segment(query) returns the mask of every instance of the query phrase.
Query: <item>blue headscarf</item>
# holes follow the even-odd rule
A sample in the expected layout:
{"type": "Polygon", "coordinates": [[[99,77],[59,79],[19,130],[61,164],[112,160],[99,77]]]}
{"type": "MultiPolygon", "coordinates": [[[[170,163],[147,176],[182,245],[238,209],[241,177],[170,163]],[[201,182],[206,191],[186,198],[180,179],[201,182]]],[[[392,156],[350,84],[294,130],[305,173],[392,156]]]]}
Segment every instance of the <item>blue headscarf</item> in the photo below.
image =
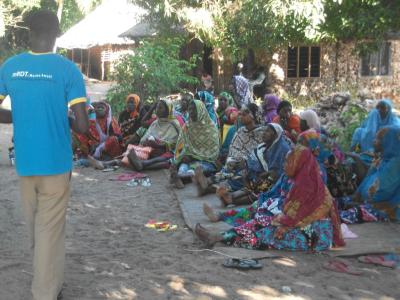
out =
{"type": "Polygon", "coordinates": [[[373,109],[369,114],[367,118],[363,123],[361,127],[356,129],[353,135],[351,146],[353,147],[358,144],[360,146],[361,152],[373,152],[373,143],[375,136],[379,129],[383,127],[393,125],[400,126],[400,120],[392,111],[393,106],[391,100],[387,99],[384,99],[379,102],[377,106],[384,104],[388,108],[388,112],[386,117],[383,120],[377,108],[373,109]]]}
{"type": "Polygon", "coordinates": [[[371,167],[367,175],[359,186],[358,191],[364,201],[381,202],[386,202],[388,206],[394,209],[394,217],[398,220],[400,220],[400,182],[399,178],[400,170],[400,153],[399,149],[400,145],[400,126],[388,126],[381,141],[382,149],[382,158],[380,163],[371,167]],[[373,186],[375,187],[375,191],[371,194],[369,190],[373,186]]]}
{"type": "Polygon", "coordinates": [[[384,135],[381,142],[382,144],[382,158],[385,160],[392,159],[390,158],[400,157],[400,150],[399,152],[400,144],[400,127],[398,126],[388,126],[383,129],[386,129],[387,131],[384,135]]]}
{"type": "Polygon", "coordinates": [[[217,127],[218,124],[218,120],[217,115],[215,111],[215,103],[213,95],[207,91],[198,91],[196,95],[198,99],[202,101],[204,103],[210,117],[213,122],[217,127]]]}

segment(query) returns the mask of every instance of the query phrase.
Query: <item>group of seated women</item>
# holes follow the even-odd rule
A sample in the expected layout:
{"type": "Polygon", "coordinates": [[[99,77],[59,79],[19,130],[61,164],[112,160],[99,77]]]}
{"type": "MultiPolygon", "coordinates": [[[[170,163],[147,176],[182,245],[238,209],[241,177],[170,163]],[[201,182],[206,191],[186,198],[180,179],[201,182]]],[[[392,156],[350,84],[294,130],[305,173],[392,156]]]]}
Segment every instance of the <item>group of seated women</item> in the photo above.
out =
{"type": "Polygon", "coordinates": [[[209,192],[215,192],[220,199],[222,206],[247,205],[246,207],[219,212],[204,203],[203,210],[211,222],[223,221],[233,226],[229,231],[215,234],[198,223],[194,231],[199,238],[210,246],[218,242],[254,249],[265,249],[265,248],[320,251],[345,245],[340,224],[345,223],[349,224],[376,221],[400,220],[400,181],[397,175],[400,170],[400,155],[394,149],[400,145],[400,132],[399,119],[392,111],[391,102],[387,100],[380,101],[361,126],[355,133],[353,139],[353,148],[370,143],[372,147],[357,152],[343,153],[338,145],[329,138],[329,134],[322,128],[317,114],[310,109],[295,115],[289,102],[279,100],[275,95],[266,95],[265,102],[271,100],[272,104],[264,103],[262,111],[264,124],[260,124],[256,113],[252,113],[248,106],[240,109],[238,122],[241,123],[232,140],[226,161],[218,173],[207,173],[197,166],[193,179],[198,188],[198,194],[203,195],[209,192]],[[368,165],[362,158],[366,151],[372,159],[368,165]],[[365,165],[367,172],[360,172],[359,167],[360,160],[365,165]],[[262,130],[261,141],[257,139],[255,131],[262,130]],[[241,150],[239,156],[235,156],[236,148],[241,150]],[[271,111],[270,107],[275,107],[275,111],[271,111]],[[376,124],[373,128],[370,123],[376,124]]]}
{"type": "Polygon", "coordinates": [[[231,95],[225,91],[216,97],[208,91],[201,91],[196,94],[182,93],[180,102],[162,99],[148,107],[142,106],[138,95],[132,94],[126,98],[126,110],[121,113],[118,123],[112,116],[110,106],[105,102],[93,103],[96,116],[91,122],[89,134],[75,136],[76,150],[82,155],[101,162],[104,166],[115,164],[123,165],[135,170],[170,168],[170,183],[177,188],[184,188],[186,183],[191,182],[196,184],[199,197],[209,193],[216,193],[223,207],[247,204],[246,208],[233,209],[219,213],[205,204],[203,211],[212,222],[224,221],[233,226],[231,230],[218,234],[212,233],[199,224],[194,231],[200,239],[210,245],[219,242],[250,248],[268,248],[302,250],[324,250],[334,246],[344,246],[340,223],[354,223],[395,219],[400,220],[400,181],[397,175],[400,170],[400,153],[397,149],[400,145],[400,121],[393,112],[390,100],[381,100],[354,134],[351,153],[344,153],[321,126],[318,115],[312,110],[306,110],[298,114],[293,113],[291,104],[271,94],[265,95],[262,106],[251,103],[237,107],[231,95]]]}

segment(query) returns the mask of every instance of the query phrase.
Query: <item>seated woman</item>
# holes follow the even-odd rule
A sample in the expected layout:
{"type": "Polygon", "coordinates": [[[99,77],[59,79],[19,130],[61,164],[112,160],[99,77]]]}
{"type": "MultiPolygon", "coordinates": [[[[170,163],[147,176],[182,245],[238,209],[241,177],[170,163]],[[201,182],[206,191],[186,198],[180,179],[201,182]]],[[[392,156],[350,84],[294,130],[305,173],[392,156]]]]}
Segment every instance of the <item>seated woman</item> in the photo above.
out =
{"type": "Polygon", "coordinates": [[[226,135],[230,127],[235,124],[236,118],[237,120],[238,110],[234,105],[233,99],[231,95],[227,92],[221,92],[218,99],[218,104],[217,113],[219,121],[221,134],[221,141],[223,142],[226,135]]]}
{"type": "Polygon", "coordinates": [[[351,150],[361,154],[361,159],[368,164],[372,163],[373,153],[373,144],[375,136],[379,129],[384,128],[382,127],[393,125],[400,126],[400,119],[392,111],[392,103],[389,99],[385,99],[378,102],[376,108],[371,111],[365,121],[363,122],[361,127],[356,129],[353,135],[351,145],[351,150]]]}
{"type": "Polygon", "coordinates": [[[320,166],[321,175],[324,181],[333,197],[340,197],[353,194],[357,187],[356,177],[354,173],[351,165],[345,163],[342,158],[344,156],[340,149],[324,135],[318,132],[314,129],[309,129],[299,134],[298,142],[304,146],[308,147],[314,154],[320,166]]]}
{"type": "Polygon", "coordinates": [[[286,176],[282,177],[270,192],[260,195],[259,200],[249,208],[229,211],[216,215],[210,207],[205,210],[211,221],[225,221],[235,226],[222,234],[213,234],[199,224],[196,225],[195,232],[200,239],[209,245],[213,245],[217,242],[253,249],[265,249],[269,248],[295,250],[313,250],[320,251],[329,249],[332,245],[337,246],[343,246],[344,242],[341,233],[340,224],[336,208],[333,199],[321,178],[318,164],[311,150],[299,144],[295,149],[288,154],[284,168],[286,176]]]}
{"type": "Polygon", "coordinates": [[[129,140],[135,133],[141,125],[141,118],[140,113],[141,109],[140,102],[140,97],[135,94],[129,94],[126,98],[126,105],[125,110],[120,113],[118,120],[119,125],[121,129],[122,136],[124,140],[129,140]]]}
{"type": "Polygon", "coordinates": [[[191,93],[186,92],[181,95],[181,99],[179,103],[174,108],[174,114],[176,117],[180,117],[186,124],[188,122],[189,118],[188,108],[191,101],[193,101],[193,94],[191,93]]]}
{"type": "Polygon", "coordinates": [[[227,170],[234,170],[236,166],[237,166],[244,162],[251,152],[253,150],[263,141],[264,130],[260,126],[261,119],[259,110],[258,106],[254,103],[250,103],[249,105],[243,106],[239,113],[239,120],[242,126],[235,133],[229,146],[229,152],[227,157],[225,165],[227,170]]]}
{"type": "Polygon", "coordinates": [[[284,100],[279,103],[277,110],[278,115],[273,119],[273,123],[277,123],[281,125],[281,126],[285,131],[285,135],[291,139],[293,143],[296,143],[297,137],[300,132],[301,132],[300,125],[300,118],[292,112],[292,107],[291,103],[285,100],[284,100]]]}
{"type": "MultiPolygon", "coordinates": [[[[400,182],[399,178],[400,170],[400,154],[399,150],[400,144],[400,126],[389,126],[380,129],[376,135],[374,144],[375,152],[379,153],[379,159],[373,162],[366,176],[358,188],[354,197],[355,202],[362,202],[383,211],[387,213],[388,217],[393,220],[400,221],[400,182]]],[[[365,207],[361,214],[361,221],[366,221],[363,219],[365,212],[365,207]]]]}
{"type": "Polygon", "coordinates": [[[89,120],[89,131],[85,134],[74,134],[78,149],[75,150],[79,152],[81,157],[86,158],[92,156],[96,159],[101,160],[109,160],[122,154],[123,150],[121,131],[116,120],[112,116],[111,107],[104,101],[92,103],[96,116],[95,120],[89,120]]]}
{"type": "Polygon", "coordinates": [[[278,107],[281,101],[276,95],[272,94],[266,94],[264,97],[264,101],[262,106],[263,112],[263,120],[265,124],[267,124],[273,122],[273,119],[278,115],[277,110],[278,107]]]}
{"type": "MultiPolygon", "coordinates": [[[[257,199],[258,194],[266,191],[280,178],[283,173],[283,167],[286,154],[290,151],[290,147],[283,135],[283,130],[280,125],[271,123],[264,127],[263,143],[259,145],[254,149],[246,160],[243,169],[236,171],[234,178],[228,179],[228,181],[217,189],[217,193],[224,205],[234,204],[239,205],[252,203],[254,198],[257,199]]],[[[205,194],[209,188],[209,181],[200,170],[196,170],[195,175],[195,181],[198,187],[199,195],[205,194]]]]}
{"type": "Polygon", "coordinates": [[[220,125],[218,123],[218,121],[217,114],[215,110],[215,105],[214,96],[210,93],[207,91],[200,91],[196,93],[194,98],[203,102],[209,115],[209,116],[215,125],[216,126],[220,125]]]}
{"type": "Polygon", "coordinates": [[[169,161],[173,156],[173,152],[175,148],[178,137],[181,131],[181,128],[179,123],[173,114],[173,106],[172,102],[166,99],[162,99],[157,103],[156,110],[156,114],[157,118],[150,126],[140,141],[139,146],[129,145],[122,162],[127,165],[138,171],[145,169],[152,169],[169,168],[169,161]]]}
{"type": "Polygon", "coordinates": [[[300,128],[302,132],[307,131],[305,130],[313,129],[318,132],[321,132],[322,128],[321,125],[320,120],[316,112],[310,109],[308,110],[303,111],[299,114],[300,120],[300,128]]]}
{"type": "MultiPolygon", "coordinates": [[[[234,171],[244,164],[245,160],[256,147],[263,142],[264,129],[260,127],[259,128],[260,120],[259,108],[255,103],[251,103],[247,106],[243,106],[239,113],[239,121],[241,126],[237,130],[237,126],[232,127],[231,130],[236,130],[228,147],[229,151],[225,159],[225,165],[221,174],[224,179],[225,175],[234,173],[234,171]]],[[[209,179],[209,186],[221,180],[211,176],[209,179]]],[[[216,192],[211,187],[207,192],[216,192]]],[[[220,153],[220,162],[221,160],[222,153],[220,153]]],[[[197,171],[201,173],[201,170],[197,171]]]]}
{"type": "Polygon", "coordinates": [[[170,170],[171,172],[171,182],[178,188],[183,188],[184,186],[182,179],[190,178],[193,176],[195,168],[200,165],[205,171],[213,172],[216,170],[215,163],[218,157],[219,151],[219,134],[218,129],[210,118],[205,106],[203,102],[199,100],[193,100],[189,105],[189,121],[183,128],[179,136],[175,152],[175,158],[170,170]]]}

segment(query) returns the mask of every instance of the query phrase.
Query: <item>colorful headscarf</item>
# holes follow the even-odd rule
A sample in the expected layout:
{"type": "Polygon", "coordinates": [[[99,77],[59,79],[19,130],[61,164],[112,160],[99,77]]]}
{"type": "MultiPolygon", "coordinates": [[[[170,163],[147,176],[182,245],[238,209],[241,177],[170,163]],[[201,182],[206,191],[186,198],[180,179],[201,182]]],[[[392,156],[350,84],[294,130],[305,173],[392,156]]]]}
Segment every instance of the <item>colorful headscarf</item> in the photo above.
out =
{"type": "Polygon", "coordinates": [[[213,95],[207,91],[200,91],[198,92],[197,93],[197,97],[204,103],[209,115],[211,119],[214,123],[216,125],[218,125],[218,120],[217,115],[215,109],[215,104],[213,95]]]}
{"type": "Polygon", "coordinates": [[[314,129],[317,131],[321,131],[321,127],[320,120],[316,112],[312,110],[306,110],[300,113],[300,117],[301,119],[306,121],[307,124],[310,129],[314,129]]]}
{"type": "Polygon", "coordinates": [[[176,163],[180,163],[184,156],[189,156],[200,161],[205,161],[213,163],[217,160],[219,153],[219,133],[217,128],[211,119],[207,110],[203,102],[199,100],[193,100],[196,107],[197,115],[197,121],[193,121],[190,119],[183,129],[178,139],[175,156],[176,163]]]}
{"type": "Polygon", "coordinates": [[[125,102],[126,102],[127,104],[131,97],[132,99],[133,97],[135,108],[136,109],[132,112],[130,112],[130,116],[132,119],[139,115],[140,107],[140,97],[136,94],[129,94],[126,98],[125,102]]]}
{"type": "Polygon", "coordinates": [[[271,123],[275,116],[277,116],[277,110],[278,106],[281,101],[276,95],[270,94],[266,94],[264,97],[264,102],[262,107],[263,109],[263,114],[264,122],[267,123],[271,123]]]}
{"type": "Polygon", "coordinates": [[[382,127],[394,125],[395,126],[400,126],[400,120],[392,111],[392,102],[388,99],[382,99],[377,105],[385,105],[388,109],[388,115],[383,120],[377,108],[373,109],[369,114],[367,118],[363,123],[361,127],[356,129],[353,135],[351,146],[353,147],[359,144],[361,152],[373,152],[373,143],[376,134],[382,127]]]}
{"type": "Polygon", "coordinates": [[[299,227],[303,227],[310,224],[315,221],[330,217],[334,228],[334,242],[338,247],[344,244],[341,234],[340,223],[335,205],[333,199],[321,178],[320,173],[319,166],[311,150],[301,145],[297,145],[293,151],[288,156],[286,162],[285,172],[288,177],[292,179],[293,183],[288,195],[285,200],[283,207],[283,214],[277,216],[275,220],[287,228],[299,227]]]}

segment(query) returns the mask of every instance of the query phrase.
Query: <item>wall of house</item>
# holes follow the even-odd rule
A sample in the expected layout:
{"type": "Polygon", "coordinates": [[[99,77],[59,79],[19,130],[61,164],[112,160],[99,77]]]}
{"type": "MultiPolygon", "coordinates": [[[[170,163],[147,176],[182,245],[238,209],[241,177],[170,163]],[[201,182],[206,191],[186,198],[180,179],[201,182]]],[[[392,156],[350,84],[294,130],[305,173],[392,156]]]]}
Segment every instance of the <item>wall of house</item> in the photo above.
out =
{"type": "MultiPolygon", "coordinates": [[[[256,53],[256,64],[264,66],[269,70],[268,79],[268,85],[273,92],[281,96],[290,95],[298,97],[299,96],[316,100],[325,95],[338,91],[347,91],[356,92],[362,89],[368,89],[376,98],[387,97],[391,98],[400,106],[400,41],[396,40],[391,41],[391,74],[388,76],[372,76],[368,77],[360,75],[360,66],[361,60],[354,52],[354,43],[331,43],[321,44],[320,77],[316,78],[287,78],[287,48],[270,55],[266,52],[262,52],[256,53]]],[[[220,50],[214,51],[214,78],[217,91],[226,88],[231,78],[233,69],[231,61],[224,56],[220,50]]]]}

